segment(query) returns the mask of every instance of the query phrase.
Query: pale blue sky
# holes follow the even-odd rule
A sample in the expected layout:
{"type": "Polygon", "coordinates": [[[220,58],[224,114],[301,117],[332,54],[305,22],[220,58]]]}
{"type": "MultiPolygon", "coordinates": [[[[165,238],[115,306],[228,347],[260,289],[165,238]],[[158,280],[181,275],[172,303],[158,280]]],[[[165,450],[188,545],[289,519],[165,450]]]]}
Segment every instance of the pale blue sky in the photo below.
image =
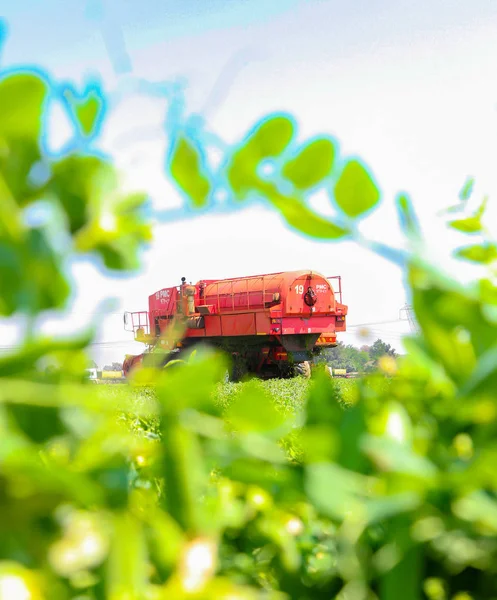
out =
{"type": "MultiPolygon", "coordinates": [[[[299,123],[302,139],[321,131],[336,136],[345,154],[358,154],[370,165],[384,192],[383,206],[364,228],[366,232],[383,241],[401,242],[392,202],[396,191],[407,190],[412,194],[433,246],[443,260],[441,242],[452,241],[434,219],[435,213],[453,200],[468,173],[477,176],[481,192],[493,192],[497,133],[497,9],[491,0],[371,1],[299,0],[168,0],[117,0],[105,3],[104,34],[113,33],[110,49],[122,65],[123,48],[127,48],[133,75],[161,81],[183,75],[189,83],[186,96],[188,111],[201,111],[226,64],[235,59],[250,58],[233,79],[223,80],[219,104],[205,115],[210,128],[229,142],[236,142],[257,119],[274,110],[292,111],[299,123]]],[[[222,217],[216,216],[158,226],[156,240],[144,257],[144,272],[130,280],[106,280],[90,265],[79,265],[75,272],[79,292],[71,311],[72,321],[83,325],[102,297],[113,296],[121,301],[117,311],[145,309],[148,295],[160,287],[175,284],[182,275],[194,281],[204,277],[224,277],[303,268],[342,275],[350,325],[396,319],[405,297],[399,270],[349,243],[330,246],[305,240],[287,229],[277,215],[255,206],[242,213],[222,217]]],[[[0,12],[8,21],[10,35],[2,54],[3,66],[34,62],[47,68],[54,76],[82,81],[87,73],[99,73],[111,91],[119,80],[102,37],[102,21],[89,18],[99,3],[72,2],[56,0],[4,0],[0,12]]],[[[109,118],[102,145],[115,153],[117,163],[128,171],[129,185],[148,188],[159,208],[177,206],[181,199],[161,174],[165,144],[160,128],[165,109],[164,100],[133,97],[124,101],[109,118]]],[[[125,340],[120,313],[105,317],[100,340],[125,340]]],[[[400,347],[400,335],[409,330],[405,323],[374,325],[373,333],[400,347]]],[[[125,351],[140,349],[138,345],[98,346],[98,361],[119,360],[125,351]]],[[[54,119],[55,138],[64,139],[64,123],[54,119]]],[[[359,344],[351,329],[343,340],[359,344]]],[[[316,200],[316,207],[328,211],[326,199],[316,200]]]]}

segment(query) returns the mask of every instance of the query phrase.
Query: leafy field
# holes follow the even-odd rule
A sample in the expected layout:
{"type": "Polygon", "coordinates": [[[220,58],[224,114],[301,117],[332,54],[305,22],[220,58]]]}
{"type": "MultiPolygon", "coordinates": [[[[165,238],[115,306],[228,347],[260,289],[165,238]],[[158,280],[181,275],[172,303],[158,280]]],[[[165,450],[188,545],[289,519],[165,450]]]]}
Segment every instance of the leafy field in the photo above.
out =
{"type": "MultiPolygon", "coordinates": [[[[214,401],[224,410],[228,409],[231,404],[246,390],[248,386],[255,388],[273,405],[284,414],[295,414],[303,407],[312,381],[298,377],[293,379],[274,379],[263,381],[254,379],[249,382],[237,383],[221,383],[215,388],[214,401]]],[[[152,389],[146,387],[131,389],[126,385],[121,386],[108,385],[106,390],[109,396],[124,397],[128,398],[132,393],[133,401],[139,409],[145,407],[150,402],[154,400],[155,395],[152,389]]],[[[334,379],[333,384],[335,391],[335,399],[344,407],[352,403],[358,384],[358,380],[346,379],[334,379]]]]}
{"type": "MultiPolygon", "coordinates": [[[[309,380],[298,377],[291,379],[272,379],[264,381],[252,380],[249,384],[260,388],[262,392],[272,401],[277,408],[285,412],[295,412],[302,407],[308,392],[310,384],[309,380]]],[[[227,407],[233,400],[249,383],[228,383],[226,384],[219,384],[217,392],[217,399],[222,405],[227,407]]],[[[357,380],[335,379],[334,383],[336,390],[337,397],[342,404],[349,404],[352,400],[353,394],[357,384],[357,380]]]]}
{"type": "MultiPolygon", "coordinates": [[[[286,416],[298,416],[304,406],[313,381],[298,377],[293,379],[273,379],[264,381],[256,379],[241,383],[220,383],[215,387],[214,398],[215,404],[220,408],[221,414],[229,416],[229,408],[239,400],[243,403],[247,399],[243,397],[246,393],[253,395],[255,391],[259,397],[264,398],[268,409],[274,407],[280,413],[286,416]]],[[[155,392],[150,388],[131,388],[127,385],[121,386],[108,385],[106,391],[108,397],[122,398],[124,403],[128,406],[131,394],[131,405],[137,409],[137,413],[148,412],[151,406],[155,401],[155,392]]],[[[149,417],[137,417],[132,410],[121,415],[122,419],[126,420],[135,433],[155,436],[160,434],[160,425],[157,419],[149,417]]],[[[352,403],[357,390],[358,380],[334,379],[332,383],[334,390],[334,397],[329,401],[337,403],[345,408],[352,403]]],[[[301,459],[301,445],[299,441],[299,419],[295,418],[292,429],[278,441],[291,462],[301,459]]],[[[248,412],[250,413],[250,400],[248,400],[248,412]]]]}

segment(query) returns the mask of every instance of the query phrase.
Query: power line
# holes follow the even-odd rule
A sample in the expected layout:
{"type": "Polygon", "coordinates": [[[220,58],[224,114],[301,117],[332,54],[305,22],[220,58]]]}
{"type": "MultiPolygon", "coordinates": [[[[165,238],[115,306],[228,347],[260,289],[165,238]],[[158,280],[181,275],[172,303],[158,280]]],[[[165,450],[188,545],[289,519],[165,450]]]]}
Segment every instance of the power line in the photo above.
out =
{"type": "MultiPolygon", "coordinates": [[[[137,343],[136,340],[130,339],[132,340],[116,340],[93,342],[89,343],[88,346],[95,346],[106,347],[121,346],[128,345],[132,343],[137,343]]],[[[13,344],[11,345],[0,345],[0,351],[14,350],[21,349],[25,346],[18,344],[13,344]]]]}
{"type": "Polygon", "coordinates": [[[389,324],[396,323],[404,322],[406,320],[398,318],[394,320],[389,320],[376,322],[372,322],[359,324],[351,325],[347,324],[347,328],[368,327],[375,325],[389,324]]]}
{"type": "MultiPolygon", "coordinates": [[[[381,328],[376,328],[371,326],[378,325],[400,323],[405,323],[408,319],[412,331],[412,315],[404,306],[402,310],[406,310],[408,318],[398,318],[394,320],[389,320],[347,325],[347,330],[358,328],[368,328],[370,333],[377,335],[383,335],[391,337],[398,337],[399,339],[403,336],[402,332],[385,330],[381,328]]],[[[102,349],[110,349],[115,347],[126,346],[137,343],[135,339],[128,339],[126,340],[108,340],[91,342],[87,347],[99,347],[102,349]]],[[[17,344],[10,345],[0,345],[0,352],[20,349],[24,346],[17,344]]],[[[113,312],[107,313],[98,311],[94,313],[78,313],[81,314],[93,314],[120,315],[123,313],[113,312]]]]}

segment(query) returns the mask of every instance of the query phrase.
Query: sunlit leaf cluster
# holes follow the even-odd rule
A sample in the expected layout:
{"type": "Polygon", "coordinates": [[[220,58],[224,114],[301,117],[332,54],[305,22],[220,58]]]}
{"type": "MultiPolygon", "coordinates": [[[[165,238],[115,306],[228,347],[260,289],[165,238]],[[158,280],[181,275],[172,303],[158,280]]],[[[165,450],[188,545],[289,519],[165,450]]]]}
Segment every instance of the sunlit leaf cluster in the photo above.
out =
{"type": "Polygon", "coordinates": [[[42,311],[63,307],[70,293],[66,272],[68,254],[73,251],[99,256],[108,269],[132,269],[138,267],[138,248],[150,238],[151,231],[142,214],[145,195],[125,195],[119,189],[118,176],[110,159],[97,154],[90,146],[79,147],[76,143],[82,130],[87,138],[97,123],[102,107],[93,91],[81,100],[65,92],[62,97],[74,124],[74,143],[55,156],[46,149],[50,133],[46,115],[57,91],[52,82],[38,72],[0,73],[0,239],[2,259],[0,263],[0,315],[10,315],[19,312],[35,315],[42,311]]]}
{"type": "MultiPolygon", "coordinates": [[[[30,332],[22,346],[0,359],[0,598],[114,600],[207,599],[308,599],[461,600],[497,598],[497,288],[492,271],[465,288],[413,253],[407,256],[405,273],[421,334],[406,341],[408,355],[397,360],[390,356],[377,357],[377,370],[346,389],[317,369],[311,382],[285,389],[256,382],[225,384],[226,358],[203,349],[163,369],[144,369],[126,386],[91,385],[83,380],[89,335],[69,340],[44,339],[30,332]]],[[[99,256],[109,269],[133,269],[151,228],[141,211],[143,197],[123,195],[113,165],[83,144],[54,157],[44,147],[44,112],[53,83],[34,73],[4,75],[0,82],[0,311],[3,316],[23,312],[33,316],[64,306],[71,289],[65,271],[66,261],[80,253],[99,256]]],[[[340,239],[355,234],[357,222],[377,207],[381,193],[361,160],[339,158],[336,143],[325,135],[296,146],[294,120],[274,114],[261,122],[223,163],[228,189],[239,203],[262,197],[295,229],[317,239],[340,239]],[[310,209],[308,193],[324,188],[336,210],[336,219],[325,218],[310,209]]],[[[205,149],[186,137],[176,141],[170,164],[171,175],[197,208],[205,207],[215,186],[204,160],[205,149]]],[[[467,214],[473,184],[466,184],[455,209],[466,213],[449,224],[461,233],[481,236],[482,243],[459,250],[461,256],[483,264],[494,262],[495,249],[482,224],[484,204],[467,214]]],[[[78,123],[77,138],[92,141],[93,129],[100,127],[103,105],[93,91],[86,96],[63,95],[78,123]]],[[[396,201],[401,225],[408,240],[423,240],[413,201],[400,194],[396,201]]]]}
{"type": "Polygon", "coordinates": [[[251,199],[262,199],[274,207],[292,229],[311,237],[324,240],[334,240],[355,236],[354,219],[365,217],[380,201],[380,192],[367,167],[357,159],[339,159],[336,141],[327,136],[319,136],[301,145],[296,141],[296,128],[293,119],[286,115],[275,114],[267,117],[255,125],[242,142],[225,156],[221,166],[216,170],[210,167],[206,158],[206,153],[195,140],[182,136],[172,150],[168,168],[170,175],[192,205],[197,208],[208,206],[219,189],[227,190],[233,203],[245,202],[251,199]],[[336,218],[330,219],[315,211],[309,204],[310,196],[321,190],[327,192],[329,200],[337,210],[336,218]]]}

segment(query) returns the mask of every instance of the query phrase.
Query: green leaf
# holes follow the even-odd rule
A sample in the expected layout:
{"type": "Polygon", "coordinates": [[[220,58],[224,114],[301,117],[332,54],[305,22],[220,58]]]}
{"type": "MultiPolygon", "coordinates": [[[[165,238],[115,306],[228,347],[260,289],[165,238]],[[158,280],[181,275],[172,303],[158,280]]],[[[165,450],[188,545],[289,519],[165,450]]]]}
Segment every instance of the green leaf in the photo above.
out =
{"type": "MultiPolygon", "coordinates": [[[[6,189],[2,191],[2,196],[6,193],[14,199],[18,205],[24,206],[36,198],[37,184],[30,181],[29,176],[34,166],[41,158],[39,146],[44,106],[48,91],[47,83],[37,75],[31,74],[19,74],[5,77],[0,81],[0,172],[5,182],[6,189]]],[[[6,200],[2,197],[2,205],[6,200]]],[[[0,207],[3,213],[4,207],[0,207]]]]}
{"type": "Polygon", "coordinates": [[[449,225],[453,228],[464,233],[472,234],[475,233],[480,233],[483,229],[481,219],[486,209],[488,199],[486,196],[473,216],[462,219],[454,220],[449,222],[449,225]]]}
{"type": "Polygon", "coordinates": [[[461,248],[456,251],[456,256],[480,264],[488,264],[494,262],[497,258],[497,247],[495,244],[487,242],[487,243],[468,246],[461,248]]]}
{"type": "Polygon", "coordinates": [[[30,273],[30,277],[25,280],[26,291],[25,300],[25,308],[33,314],[46,310],[62,307],[65,303],[70,293],[70,286],[64,275],[62,267],[62,257],[55,253],[51,246],[46,233],[41,229],[32,229],[28,231],[26,243],[26,260],[24,268],[30,273]]]}
{"type": "Polygon", "coordinates": [[[367,506],[368,522],[371,524],[384,521],[403,513],[407,513],[412,511],[419,507],[422,502],[422,498],[420,494],[413,492],[405,492],[393,495],[376,498],[367,502],[367,506]]]}
{"type": "Polygon", "coordinates": [[[181,137],[178,141],[175,148],[170,161],[170,171],[172,176],[181,189],[186,193],[196,208],[204,207],[207,203],[211,188],[211,184],[206,175],[206,171],[202,164],[200,152],[193,142],[185,137],[181,137]]]}
{"type": "Polygon", "coordinates": [[[141,523],[132,515],[127,512],[117,512],[113,518],[114,532],[107,567],[107,589],[108,597],[113,600],[127,600],[131,598],[141,599],[146,597],[148,582],[148,560],[144,534],[141,523]]]}
{"type": "Polygon", "coordinates": [[[268,158],[279,156],[290,143],[294,134],[294,123],[286,116],[272,116],[259,123],[241,146],[233,155],[227,167],[227,177],[230,185],[235,195],[239,200],[243,200],[252,191],[260,191],[264,184],[257,175],[257,168],[261,161],[268,158]]]}
{"type": "Polygon", "coordinates": [[[306,467],[306,476],[305,487],[309,498],[322,513],[338,520],[342,520],[347,513],[356,511],[357,516],[365,509],[364,501],[367,495],[368,486],[366,477],[353,471],[349,471],[331,463],[314,463],[306,467]]]}
{"type": "Polygon", "coordinates": [[[497,343],[480,356],[478,362],[468,378],[461,387],[459,393],[460,396],[468,396],[484,389],[491,391],[494,389],[494,385],[497,380],[497,343]]]}
{"type": "Polygon", "coordinates": [[[226,418],[236,431],[243,432],[269,432],[278,429],[283,423],[285,419],[281,413],[277,411],[270,395],[255,382],[251,381],[244,385],[241,392],[237,395],[225,413],[226,418]]]}
{"type": "Polygon", "coordinates": [[[21,430],[33,441],[37,443],[41,443],[45,442],[51,438],[66,433],[66,431],[58,409],[54,407],[46,407],[22,405],[17,405],[13,404],[6,407],[8,413],[15,421],[21,430]]]}
{"type": "Polygon", "coordinates": [[[361,445],[363,451],[367,454],[380,470],[386,472],[410,475],[424,479],[431,479],[437,475],[437,468],[426,458],[417,454],[410,448],[404,444],[398,442],[385,437],[381,438],[376,436],[366,435],[363,439],[361,445]]]}
{"type": "Polygon", "coordinates": [[[365,166],[356,160],[350,160],[346,164],[335,186],[334,193],[334,198],[337,205],[343,213],[350,217],[355,218],[360,216],[372,209],[380,201],[380,193],[376,185],[365,166]]]}
{"type": "Polygon", "coordinates": [[[361,440],[367,430],[367,425],[364,410],[364,405],[361,403],[357,403],[347,410],[344,413],[339,426],[341,445],[338,461],[342,467],[355,471],[363,472],[367,467],[367,460],[361,449],[361,440]]]}
{"type": "Polygon", "coordinates": [[[342,238],[349,234],[348,230],[318,215],[308,208],[303,202],[296,198],[285,196],[273,190],[267,192],[266,197],[271,203],[280,213],[287,223],[293,228],[302,233],[313,238],[327,240],[334,240],[342,238]]]}
{"type": "Polygon", "coordinates": [[[163,418],[162,435],[167,442],[163,448],[163,471],[165,490],[165,505],[169,513],[184,530],[191,533],[203,533],[209,526],[209,521],[205,512],[205,507],[199,502],[199,498],[204,494],[208,480],[208,473],[204,463],[200,441],[195,435],[178,424],[172,415],[168,415],[163,418]]]}
{"type": "Polygon", "coordinates": [[[278,156],[282,153],[292,140],[294,133],[294,125],[291,119],[285,116],[278,115],[267,117],[258,124],[253,132],[242,146],[239,151],[245,153],[245,158],[251,161],[255,160],[258,162],[264,159],[278,156]]]}
{"type": "Polygon", "coordinates": [[[460,200],[464,202],[468,200],[471,196],[473,191],[474,183],[474,178],[468,178],[461,189],[459,193],[459,196],[460,200]]]}
{"type": "Polygon", "coordinates": [[[133,193],[125,196],[120,193],[118,176],[112,164],[95,156],[72,155],[60,160],[53,168],[53,176],[48,186],[51,201],[58,203],[63,209],[67,218],[70,230],[74,237],[75,250],[81,253],[95,253],[101,256],[107,268],[115,270],[131,270],[139,267],[138,254],[142,246],[151,239],[151,226],[142,210],[147,198],[143,193],[133,193]]]}
{"type": "Polygon", "coordinates": [[[148,534],[151,544],[151,551],[156,559],[162,567],[168,571],[172,571],[175,566],[184,541],[184,535],[177,523],[173,520],[169,514],[155,507],[153,507],[144,514],[149,529],[148,534]]]}
{"type": "Polygon", "coordinates": [[[402,228],[409,238],[419,238],[421,234],[420,226],[410,198],[406,194],[401,194],[396,197],[396,202],[400,223],[402,228]]]}
{"type": "Polygon", "coordinates": [[[424,559],[422,546],[413,544],[410,534],[411,521],[408,515],[399,514],[388,523],[387,530],[387,546],[393,549],[398,557],[393,565],[385,571],[379,582],[379,596],[383,600],[397,600],[401,598],[405,600],[422,600],[421,583],[423,576],[424,559]]]}
{"type": "Polygon", "coordinates": [[[18,74],[5,76],[0,81],[0,138],[15,139],[22,139],[26,142],[30,141],[37,142],[41,131],[43,105],[48,92],[48,85],[40,76],[33,74],[18,74]]]}
{"type": "Polygon", "coordinates": [[[0,314],[11,315],[19,311],[35,315],[39,311],[62,307],[69,296],[69,285],[62,270],[63,258],[53,250],[47,234],[43,229],[27,229],[20,239],[15,241],[4,240],[0,239],[0,314]],[[29,273],[29,277],[21,277],[20,273],[29,273]]]}
{"type": "Polygon", "coordinates": [[[314,187],[330,174],[333,166],[335,152],[335,148],[332,141],[328,138],[318,138],[307,145],[299,151],[297,155],[283,166],[282,174],[287,180],[291,181],[298,190],[302,191],[310,189],[314,187]]]}
{"type": "Polygon", "coordinates": [[[112,165],[95,156],[71,155],[58,161],[52,168],[52,176],[49,186],[49,190],[60,204],[64,211],[68,220],[71,234],[76,233],[86,225],[104,203],[107,194],[115,188],[116,180],[112,165]]]}
{"type": "Polygon", "coordinates": [[[454,501],[452,507],[452,511],[458,518],[472,522],[483,526],[494,534],[497,532],[497,501],[482,490],[479,490],[459,498],[454,501]]]}
{"type": "Polygon", "coordinates": [[[485,303],[497,305],[497,286],[491,280],[482,278],[479,282],[478,287],[479,295],[482,302],[485,303]]]}
{"type": "Polygon", "coordinates": [[[477,218],[481,218],[483,215],[486,209],[488,201],[488,197],[484,197],[484,198],[482,201],[482,202],[476,212],[475,215],[477,218]]]}
{"type": "Polygon", "coordinates": [[[306,425],[328,425],[335,430],[343,417],[343,409],[340,405],[340,387],[335,380],[329,378],[324,373],[320,372],[315,379],[312,380],[309,391],[307,395],[305,408],[306,412],[306,425]]]}
{"type": "Polygon", "coordinates": [[[287,530],[283,524],[274,518],[263,518],[259,525],[260,531],[275,545],[279,548],[280,554],[280,559],[285,570],[292,572],[297,570],[300,566],[301,562],[301,558],[295,538],[287,530]]]}
{"type": "Polygon", "coordinates": [[[193,409],[211,414],[218,415],[220,410],[212,400],[212,395],[216,385],[221,381],[226,367],[226,361],[224,356],[210,352],[205,351],[196,355],[195,360],[189,363],[179,364],[174,368],[164,370],[157,384],[157,395],[161,403],[163,411],[167,414],[177,415],[186,409],[193,409]],[[187,395],[185,389],[189,390],[187,395]]]}
{"type": "Polygon", "coordinates": [[[104,105],[102,98],[96,91],[92,90],[85,95],[82,99],[76,98],[73,94],[70,100],[76,118],[80,126],[81,130],[85,136],[91,136],[94,132],[99,119],[102,113],[104,105]]]}
{"type": "Polygon", "coordinates": [[[479,217],[474,216],[463,219],[454,220],[449,222],[449,224],[452,228],[465,233],[471,234],[476,233],[480,233],[482,230],[482,225],[479,217]]]}

